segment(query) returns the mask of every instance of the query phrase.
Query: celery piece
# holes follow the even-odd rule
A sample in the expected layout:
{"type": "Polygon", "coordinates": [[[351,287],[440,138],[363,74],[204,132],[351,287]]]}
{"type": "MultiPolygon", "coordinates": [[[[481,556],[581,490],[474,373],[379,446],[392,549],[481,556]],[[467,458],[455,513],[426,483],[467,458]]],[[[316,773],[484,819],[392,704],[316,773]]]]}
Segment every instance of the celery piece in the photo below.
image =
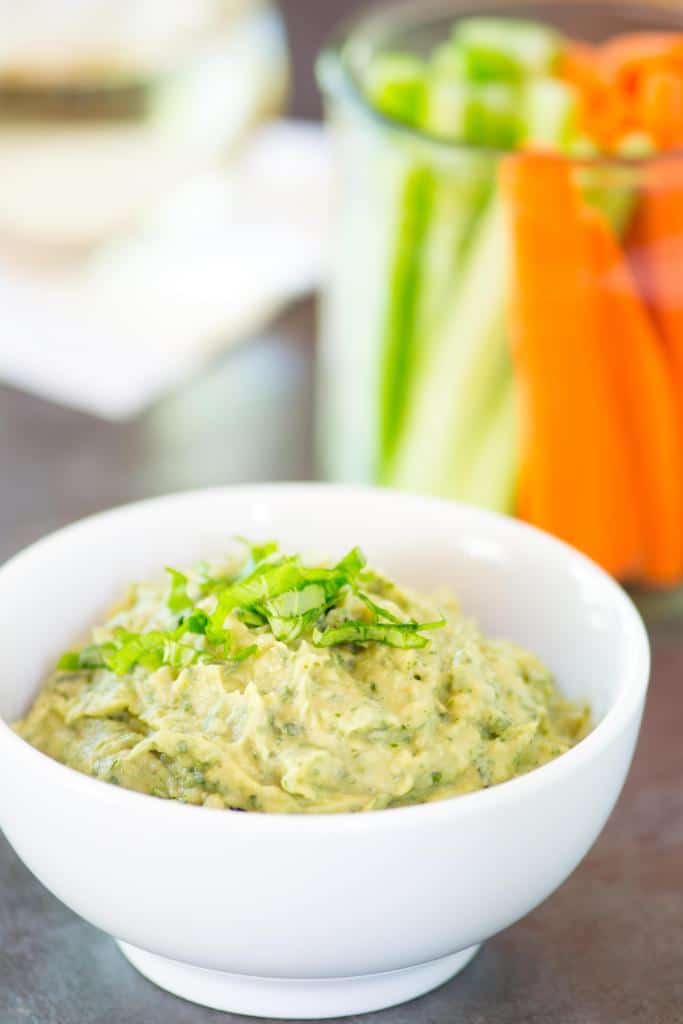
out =
{"type": "Polygon", "coordinates": [[[578,135],[579,114],[577,97],[575,91],[564,83],[550,78],[538,78],[527,83],[524,90],[523,120],[524,124],[524,142],[538,146],[564,151],[568,150],[578,135]]]}
{"type": "Polygon", "coordinates": [[[462,500],[502,514],[513,514],[515,509],[520,451],[518,398],[516,382],[511,367],[510,372],[504,380],[488,425],[483,431],[468,474],[456,497],[462,500]]]}
{"type": "Polygon", "coordinates": [[[455,289],[420,373],[412,382],[412,395],[394,460],[385,467],[384,481],[401,487],[443,495],[455,494],[470,467],[473,451],[492,398],[510,366],[505,334],[505,300],[507,280],[507,260],[506,229],[500,201],[494,197],[478,225],[459,284],[455,289]]]}
{"type": "Polygon", "coordinates": [[[460,20],[453,30],[452,43],[463,55],[467,77],[474,81],[517,81],[530,76],[548,75],[553,72],[561,47],[561,38],[557,32],[544,24],[513,18],[473,17],[460,20]]]}
{"type": "Polygon", "coordinates": [[[408,54],[398,54],[384,53],[376,56],[369,66],[365,82],[365,90],[370,101],[376,109],[386,116],[413,125],[420,123],[423,117],[427,96],[426,67],[418,57],[408,54]]]}
{"type": "Polygon", "coordinates": [[[431,55],[429,62],[429,70],[432,77],[445,77],[455,80],[466,81],[466,61],[463,52],[450,41],[446,41],[435,48],[431,55]]]}
{"type": "Polygon", "coordinates": [[[514,148],[520,140],[522,129],[522,121],[520,117],[520,96],[517,87],[504,83],[472,83],[441,75],[431,81],[428,95],[425,118],[425,125],[431,133],[445,139],[481,146],[505,149],[514,148]]]}

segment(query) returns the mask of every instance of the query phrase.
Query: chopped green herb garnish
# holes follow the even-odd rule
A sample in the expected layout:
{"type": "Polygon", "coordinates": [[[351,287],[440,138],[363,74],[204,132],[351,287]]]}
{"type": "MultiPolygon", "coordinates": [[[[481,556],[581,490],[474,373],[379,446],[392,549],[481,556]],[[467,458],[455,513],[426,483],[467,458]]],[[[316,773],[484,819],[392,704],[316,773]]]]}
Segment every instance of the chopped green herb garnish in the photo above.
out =
{"type": "Polygon", "coordinates": [[[248,544],[254,564],[257,564],[267,559],[278,551],[279,546],[276,541],[272,540],[259,544],[248,544]]]}
{"type": "Polygon", "coordinates": [[[250,629],[269,629],[277,641],[291,643],[306,635],[318,647],[376,642],[399,649],[423,648],[430,642],[423,632],[443,626],[445,621],[426,623],[401,620],[395,613],[377,603],[360,588],[373,580],[361,551],[355,547],[333,567],[307,567],[298,556],[280,556],[276,542],[252,545],[245,541],[250,553],[244,568],[237,576],[211,578],[208,566],[201,565],[201,580],[193,585],[200,601],[213,594],[216,605],[211,613],[196,605],[190,596],[188,576],[169,567],[170,587],[166,604],[179,617],[176,629],[133,633],[118,627],[110,641],[63,654],[57,665],[61,671],[103,667],[121,676],[139,666],[154,671],[164,665],[179,670],[200,662],[221,661],[238,663],[258,652],[256,643],[234,650],[232,632],[224,626],[227,615],[234,614],[250,629]],[[361,601],[369,611],[369,620],[349,619],[328,626],[327,614],[341,607],[351,594],[361,601]],[[202,641],[187,642],[188,636],[203,637],[202,641]]]}
{"type": "Polygon", "coordinates": [[[184,622],[187,631],[196,634],[206,634],[209,618],[205,611],[196,608],[188,617],[184,622]]]}
{"type": "Polygon", "coordinates": [[[249,575],[235,583],[228,585],[217,597],[217,605],[211,617],[211,625],[218,629],[222,628],[227,614],[237,612],[244,623],[250,626],[268,625],[276,639],[290,643],[297,639],[331,609],[352,586],[365,563],[362,553],[355,547],[333,568],[310,568],[303,565],[297,556],[270,558],[256,565],[249,575]]]}
{"type": "Polygon", "coordinates": [[[229,656],[229,660],[238,663],[245,660],[258,652],[258,646],[254,644],[242,648],[238,651],[230,652],[229,656]]]}
{"type": "Polygon", "coordinates": [[[77,670],[81,667],[80,658],[80,654],[76,650],[71,652],[65,652],[58,660],[56,668],[60,671],[73,671],[77,670]]]}
{"type": "Polygon", "coordinates": [[[114,650],[107,653],[104,658],[105,665],[109,670],[121,675],[125,674],[137,665],[141,665],[151,670],[155,670],[165,665],[179,669],[184,668],[201,660],[210,660],[205,653],[176,639],[176,633],[167,633],[160,631],[151,631],[144,633],[134,634],[122,629],[117,629],[114,636],[114,650]]]}
{"type": "Polygon", "coordinates": [[[169,575],[171,580],[171,586],[169,596],[167,600],[167,605],[172,612],[178,613],[192,606],[192,602],[188,595],[187,589],[188,579],[183,573],[171,568],[167,568],[166,571],[169,575]]]}
{"type": "Polygon", "coordinates": [[[405,649],[415,649],[424,648],[429,642],[428,638],[421,635],[419,631],[443,626],[445,622],[421,624],[416,622],[393,624],[395,623],[368,623],[358,620],[349,620],[342,625],[314,631],[313,642],[317,647],[326,647],[345,643],[362,644],[374,641],[379,642],[391,647],[405,649]]]}

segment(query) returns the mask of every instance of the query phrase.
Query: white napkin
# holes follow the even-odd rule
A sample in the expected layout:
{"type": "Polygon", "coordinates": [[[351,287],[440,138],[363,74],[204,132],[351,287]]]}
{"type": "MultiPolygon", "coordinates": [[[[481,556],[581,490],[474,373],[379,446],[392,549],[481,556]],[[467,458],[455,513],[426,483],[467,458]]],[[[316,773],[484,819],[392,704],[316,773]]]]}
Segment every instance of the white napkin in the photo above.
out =
{"type": "Polygon", "coordinates": [[[216,173],[193,182],[174,195],[134,237],[106,247],[87,263],[70,268],[21,268],[0,262],[0,379],[48,398],[112,419],[131,417],[194,369],[213,353],[258,329],[288,302],[318,286],[321,277],[323,244],[326,235],[330,185],[329,157],[322,129],[310,123],[281,121],[263,128],[246,148],[228,176],[216,173]]]}
{"type": "Polygon", "coordinates": [[[68,78],[74,67],[81,78],[85,70],[111,67],[124,72],[150,73],[170,64],[198,37],[204,36],[219,21],[225,22],[231,13],[237,14],[247,5],[245,0],[155,0],[63,0],[0,0],[0,73],[24,72],[31,67],[33,80],[40,76],[47,80],[68,78]]]}

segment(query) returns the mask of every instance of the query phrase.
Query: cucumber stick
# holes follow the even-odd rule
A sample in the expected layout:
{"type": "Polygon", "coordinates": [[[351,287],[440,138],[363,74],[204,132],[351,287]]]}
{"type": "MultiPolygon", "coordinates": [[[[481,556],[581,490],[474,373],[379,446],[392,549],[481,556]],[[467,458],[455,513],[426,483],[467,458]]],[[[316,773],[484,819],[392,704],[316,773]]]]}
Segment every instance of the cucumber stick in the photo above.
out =
{"type": "Polygon", "coordinates": [[[469,470],[457,496],[464,501],[503,514],[511,514],[515,511],[520,452],[518,395],[515,377],[510,373],[505,379],[496,400],[488,428],[484,433],[469,470]]]}
{"type": "Polygon", "coordinates": [[[380,460],[390,458],[401,421],[416,357],[420,280],[424,277],[423,250],[430,221],[434,187],[434,175],[431,168],[418,165],[408,168],[399,198],[389,277],[381,352],[380,377],[380,460]]]}
{"type": "Polygon", "coordinates": [[[393,461],[385,467],[384,482],[397,486],[442,495],[457,495],[469,471],[478,441],[486,427],[493,395],[509,371],[509,358],[505,334],[505,303],[507,276],[506,227],[500,202],[495,195],[478,225],[469,249],[467,264],[453,293],[421,371],[414,380],[404,427],[393,461]]]}
{"type": "Polygon", "coordinates": [[[408,156],[350,117],[336,134],[337,162],[344,201],[333,208],[330,285],[323,293],[320,311],[322,327],[329,344],[320,347],[317,370],[320,383],[317,410],[320,461],[327,478],[353,482],[371,482],[377,479],[379,461],[382,343],[387,338],[387,312],[392,301],[400,301],[400,294],[393,291],[401,216],[406,200],[408,156]]]}
{"type": "Polygon", "coordinates": [[[457,286],[459,276],[466,261],[477,221],[491,193],[492,185],[492,172],[479,166],[462,167],[462,172],[437,173],[432,196],[430,221],[422,249],[422,262],[415,327],[417,343],[411,371],[417,372],[425,359],[444,308],[457,286]]]}
{"type": "Polygon", "coordinates": [[[386,299],[380,368],[380,468],[390,464],[395,454],[397,440],[402,434],[415,380],[426,359],[446,302],[456,289],[459,275],[468,258],[470,240],[491,188],[491,178],[482,174],[480,166],[469,161],[459,168],[444,169],[417,165],[408,168],[396,215],[391,274],[386,299]]]}

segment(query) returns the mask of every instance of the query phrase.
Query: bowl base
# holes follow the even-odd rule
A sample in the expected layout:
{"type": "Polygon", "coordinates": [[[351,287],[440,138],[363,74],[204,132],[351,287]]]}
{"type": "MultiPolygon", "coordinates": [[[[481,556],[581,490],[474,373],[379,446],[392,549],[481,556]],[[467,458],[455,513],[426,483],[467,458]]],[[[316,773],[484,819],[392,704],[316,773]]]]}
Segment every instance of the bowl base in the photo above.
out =
{"type": "Polygon", "coordinates": [[[478,945],[439,959],[412,967],[388,972],[341,978],[301,979],[274,979],[235,974],[193,966],[153,954],[119,940],[118,945],[125,956],[143,975],[160,987],[188,1000],[214,1009],[253,1016],[286,1019],[318,1019],[353,1015],[390,1007],[421,995],[444,983],[467,965],[479,949],[478,945]]]}

